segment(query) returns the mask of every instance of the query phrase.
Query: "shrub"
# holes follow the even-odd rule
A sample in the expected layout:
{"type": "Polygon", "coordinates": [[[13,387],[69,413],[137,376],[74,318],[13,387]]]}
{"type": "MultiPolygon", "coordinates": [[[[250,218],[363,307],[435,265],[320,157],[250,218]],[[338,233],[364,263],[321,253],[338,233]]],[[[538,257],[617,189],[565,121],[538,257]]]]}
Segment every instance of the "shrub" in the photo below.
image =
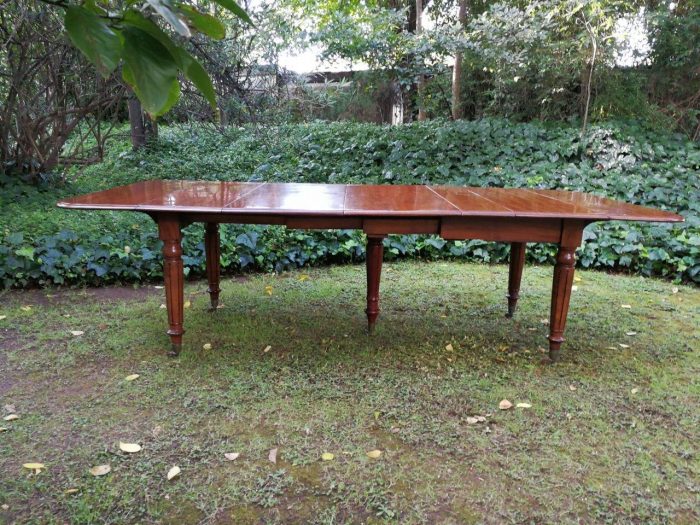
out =
{"type": "MultiPolygon", "coordinates": [[[[537,123],[515,124],[501,119],[451,122],[435,121],[392,127],[363,124],[321,122],[261,129],[231,128],[222,133],[203,127],[162,127],[159,144],[134,154],[126,141],[112,141],[106,162],[68,173],[68,185],[32,187],[1,179],[0,216],[0,279],[5,287],[59,284],[97,284],[151,280],[161,277],[160,246],[152,220],[143,214],[116,212],[82,212],[55,208],[58,198],[151,178],[401,184],[441,184],[568,189],[588,192],[679,212],[687,218],[685,224],[599,223],[588,226],[577,263],[582,267],[628,271],[700,283],[700,148],[681,136],[654,132],[632,123],[596,124],[582,141],[575,127],[537,123]]],[[[303,265],[352,262],[363,258],[364,240],[360,231],[298,231],[275,227],[222,225],[222,266],[224,273],[246,270],[278,271],[303,265]]],[[[507,261],[507,246],[477,240],[446,242],[437,237],[402,235],[387,239],[386,257],[455,258],[488,262],[507,261]]],[[[184,230],[185,270],[191,275],[202,275],[204,266],[202,225],[191,225],[184,230]]],[[[530,245],[527,258],[534,262],[552,262],[554,248],[549,244],[530,245]]]]}

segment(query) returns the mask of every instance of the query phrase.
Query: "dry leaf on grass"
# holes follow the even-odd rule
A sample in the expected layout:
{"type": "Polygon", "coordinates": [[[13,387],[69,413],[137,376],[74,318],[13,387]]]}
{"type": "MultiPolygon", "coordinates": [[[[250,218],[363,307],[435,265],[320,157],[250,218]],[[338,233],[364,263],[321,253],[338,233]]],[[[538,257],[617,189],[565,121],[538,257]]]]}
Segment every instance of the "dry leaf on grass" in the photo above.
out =
{"type": "Polygon", "coordinates": [[[89,471],[91,475],[95,476],[96,477],[103,476],[107,474],[111,471],[111,469],[110,465],[106,464],[102,465],[100,465],[92,467],[89,471]]]}
{"type": "Polygon", "coordinates": [[[298,279],[299,282],[303,282],[309,279],[309,276],[306,274],[301,274],[298,279]]]}
{"type": "Polygon", "coordinates": [[[41,470],[45,468],[45,465],[41,463],[33,462],[29,462],[31,463],[25,463],[23,464],[23,468],[27,469],[32,470],[37,474],[41,472],[41,470]]]}
{"type": "Polygon", "coordinates": [[[272,296],[273,292],[273,287],[270,285],[266,285],[264,289],[266,294],[269,296],[272,296]]]}
{"type": "Polygon", "coordinates": [[[1,321],[7,318],[7,316],[5,315],[0,315],[0,321],[1,321]]]}
{"type": "Polygon", "coordinates": [[[225,459],[229,461],[233,461],[239,457],[240,455],[241,454],[236,452],[234,453],[225,453],[224,455],[225,459]]]}
{"type": "Polygon", "coordinates": [[[273,463],[276,463],[277,459],[277,455],[278,449],[276,448],[274,448],[270,450],[268,456],[268,460],[273,463]]]}
{"type": "Polygon", "coordinates": [[[372,459],[376,459],[380,457],[383,451],[376,449],[366,453],[367,457],[371,458],[372,459]]]}
{"type": "Polygon", "coordinates": [[[621,348],[625,349],[630,348],[630,346],[626,344],[620,343],[618,343],[621,348]]]}
{"type": "Polygon", "coordinates": [[[624,309],[630,309],[633,307],[629,304],[621,304],[620,307],[624,309]]]}
{"type": "Polygon", "coordinates": [[[516,408],[531,408],[532,406],[531,404],[523,402],[516,404],[516,408]]]}
{"type": "Polygon", "coordinates": [[[629,336],[636,336],[637,334],[637,332],[633,331],[630,331],[626,332],[626,335],[629,336]]]}
{"type": "Polygon", "coordinates": [[[452,344],[448,344],[445,346],[445,350],[447,351],[451,351],[449,352],[453,351],[453,346],[452,344]]]}
{"type": "Polygon", "coordinates": [[[572,391],[572,392],[577,390],[577,387],[573,385],[569,385],[569,390],[572,391]]]}
{"type": "Polygon", "coordinates": [[[31,311],[32,307],[33,306],[28,305],[27,306],[23,306],[19,308],[21,309],[19,310],[27,312],[31,311]]]}
{"type": "Polygon", "coordinates": [[[321,455],[321,459],[324,461],[330,461],[334,459],[334,454],[326,452],[321,455]]]}
{"type": "Polygon", "coordinates": [[[509,400],[505,399],[504,399],[499,403],[498,408],[501,410],[507,410],[513,407],[513,405],[509,400]]]}
{"type": "Polygon", "coordinates": [[[84,334],[84,331],[78,330],[73,330],[69,332],[74,336],[80,336],[84,334]]]}
{"type": "Polygon", "coordinates": [[[638,388],[634,388],[630,390],[631,394],[635,394],[639,392],[639,389],[638,388]]]}
{"type": "Polygon", "coordinates": [[[76,488],[69,488],[64,491],[64,494],[68,495],[78,493],[80,489],[76,488]]]}
{"type": "Polygon", "coordinates": [[[19,415],[17,414],[9,414],[3,418],[5,422],[6,421],[11,421],[19,419],[19,415]]]}
{"type": "Polygon", "coordinates": [[[0,433],[5,432],[9,429],[5,427],[0,427],[0,433]]]}
{"type": "Polygon", "coordinates": [[[121,450],[128,453],[135,453],[141,451],[142,447],[138,444],[134,443],[129,443],[121,442],[120,440],[119,445],[120,450],[121,450]]]}
{"type": "Polygon", "coordinates": [[[211,343],[207,343],[203,345],[203,350],[210,350],[212,349],[212,345],[211,343]]]}
{"type": "Polygon", "coordinates": [[[191,302],[192,301],[188,300],[184,302],[183,307],[186,308],[190,308],[191,306],[191,302]]]}
{"type": "Polygon", "coordinates": [[[167,476],[167,480],[171,480],[177,477],[181,474],[181,470],[179,466],[174,466],[168,471],[167,476]]]}
{"type": "Polygon", "coordinates": [[[160,309],[165,309],[167,308],[165,304],[161,304],[160,307],[160,309]]]}
{"type": "Polygon", "coordinates": [[[267,345],[264,349],[263,352],[265,353],[269,352],[272,348],[272,346],[271,345],[267,345]]]}
{"type": "Polygon", "coordinates": [[[132,374],[125,377],[125,381],[133,381],[140,377],[140,375],[138,374],[132,374]]]}

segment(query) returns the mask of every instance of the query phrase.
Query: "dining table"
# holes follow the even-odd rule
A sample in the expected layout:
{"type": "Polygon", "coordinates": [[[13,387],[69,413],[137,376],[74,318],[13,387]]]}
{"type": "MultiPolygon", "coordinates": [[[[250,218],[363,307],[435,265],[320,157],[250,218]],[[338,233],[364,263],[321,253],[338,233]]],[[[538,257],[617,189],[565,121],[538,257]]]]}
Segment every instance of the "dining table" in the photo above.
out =
{"type": "Polygon", "coordinates": [[[196,180],[147,180],[61,200],[57,204],[60,208],[140,212],[149,215],[156,222],[162,246],[164,282],[171,356],[181,352],[184,330],[184,276],[182,241],[182,229],[195,221],[204,223],[204,240],[208,289],[211,307],[217,309],[220,291],[220,246],[219,227],[221,223],[281,225],[294,229],[358,229],[366,234],[366,313],[369,333],[373,330],[379,314],[379,291],[385,238],[393,234],[414,234],[437,235],[446,240],[476,239],[510,244],[506,317],[514,316],[519,296],[527,243],[551,243],[557,246],[554,262],[549,321],[549,358],[553,362],[559,359],[568,314],[576,261],[575,252],[582,242],[584,228],[591,223],[601,221],[631,221],[682,222],[684,217],[669,211],[637,205],[583,192],[545,189],[452,186],[340,184],[211,181],[196,180]]]}

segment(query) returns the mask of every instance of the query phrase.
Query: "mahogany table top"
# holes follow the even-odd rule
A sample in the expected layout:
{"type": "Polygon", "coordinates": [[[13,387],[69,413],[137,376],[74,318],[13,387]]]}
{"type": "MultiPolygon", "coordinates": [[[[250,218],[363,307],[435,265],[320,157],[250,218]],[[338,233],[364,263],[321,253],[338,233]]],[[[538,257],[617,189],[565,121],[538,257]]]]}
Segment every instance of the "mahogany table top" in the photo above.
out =
{"type": "Polygon", "coordinates": [[[209,181],[182,181],[148,180],[64,200],[57,205],[64,208],[137,211],[143,212],[206,213],[248,215],[319,216],[392,217],[515,217],[577,219],[593,221],[608,220],[682,222],[684,217],[670,212],[609,199],[586,193],[554,190],[488,188],[444,186],[396,185],[353,185],[297,183],[252,183],[209,181]]]}

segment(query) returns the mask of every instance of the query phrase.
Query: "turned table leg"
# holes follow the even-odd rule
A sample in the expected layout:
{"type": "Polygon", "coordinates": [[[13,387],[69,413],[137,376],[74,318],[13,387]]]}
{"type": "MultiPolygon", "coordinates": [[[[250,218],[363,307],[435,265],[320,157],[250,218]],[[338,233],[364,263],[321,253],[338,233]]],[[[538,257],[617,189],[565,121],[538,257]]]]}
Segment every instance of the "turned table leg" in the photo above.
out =
{"type": "Polygon", "coordinates": [[[164,242],[162,251],[164,259],[163,271],[169,328],[167,332],[171,340],[171,350],[168,354],[175,356],[179,354],[182,344],[184,308],[184,284],[180,225],[178,219],[160,218],[158,222],[160,239],[164,242]]]}
{"type": "Polygon", "coordinates": [[[509,269],[508,292],[507,296],[508,300],[508,308],[507,317],[512,317],[516,309],[519,293],[526,252],[526,243],[518,242],[512,242],[511,247],[509,269]]]}
{"type": "Polygon", "coordinates": [[[366,252],[367,290],[367,303],[366,312],[368,323],[368,328],[369,334],[373,332],[376,320],[379,314],[379,289],[383,255],[383,242],[384,236],[368,236],[366,252]]]}
{"type": "Polygon", "coordinates": [[[216,223],[206,223],[205,228],[205,241],[206,263],[206,270],[208,282],[208,292],[210,296],[210,301],[212,310],[216,310],[219,302],[219,297],[220,289],[219,285],[220,275],[220,248],[219,225],[216,223]]]}

